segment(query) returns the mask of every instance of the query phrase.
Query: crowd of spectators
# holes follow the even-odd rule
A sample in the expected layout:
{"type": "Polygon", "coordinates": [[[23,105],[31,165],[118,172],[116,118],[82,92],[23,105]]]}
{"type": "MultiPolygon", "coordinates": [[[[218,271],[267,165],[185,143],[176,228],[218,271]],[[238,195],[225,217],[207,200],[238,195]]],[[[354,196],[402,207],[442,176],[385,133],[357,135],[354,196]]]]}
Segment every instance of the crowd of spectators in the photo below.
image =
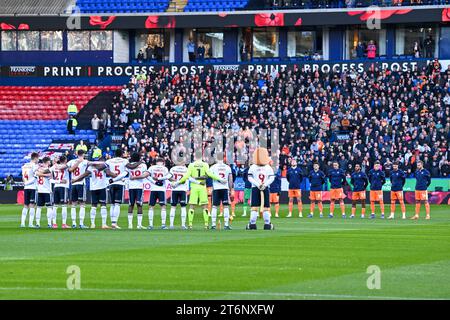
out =
{"type": "Polygon", "coordinates": [[[449,176],[450,106],[450,67],[442,73],[439,60],[434,60],[425,68],[419,70],[393,71],[375,69],[359,73],[353,69],[347,72],[331,73],[313,72],[297,69],[265,74],[245,71],[209,71],[193,75],[172,75],[167,71],[134,77],[125,85],[109,110],[111,114],[111,130],[117,135],[122,136],[122,149],[139,151],[150,165],[156,157],[164,157],[169,164],[170,152],[175,142],[170,141],[172,131],[179,128],[193,129],[195,123],[201,124],[205,132],[212,128],[231,131],[236,139],[235,146],[249,143],[253,129],[257,132],[263,128],[275,128],[279,129],[280,155],[280,169],[285,170],[291,158],[296,158],[305,171],[311,170],[312,162],[318,160],[323,170],[327,171],[333,160],[339,161],[341,167],[349,173],[353,170],[355,163],[361,163],[364,170],[368,170],[376,160],[380,160],[388,175],[393,162],[399,161],[402,168],[411,174],[418,159],[423,161],[434,177],[449,176]]]}

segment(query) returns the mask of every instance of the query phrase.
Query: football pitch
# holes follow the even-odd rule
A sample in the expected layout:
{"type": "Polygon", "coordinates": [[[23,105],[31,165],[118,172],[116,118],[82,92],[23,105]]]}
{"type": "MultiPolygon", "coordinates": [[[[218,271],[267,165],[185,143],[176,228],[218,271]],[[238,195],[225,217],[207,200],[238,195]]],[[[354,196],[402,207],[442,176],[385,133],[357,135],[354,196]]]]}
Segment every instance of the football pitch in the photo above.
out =
{"type": "MultiPolygon", "coordinates": [[[[14,205],[1,205],[0,213],[0,299],[450,299],[450,211],[447,205],[431,206],[431,221],[425,221],[423,205],[420,221],[401,220],[399,211],[395,221],[360,219],[358,210],[356,219],[341,219],[339,209],[334,219],[319,218],[317,212],[314,218],[283,218],[273,219],[275,231],[262,230],[262,221],[258,219],[258,230],[245,231],[248,218],[241,218],[242,208],[237,206],[235,219],[232,224],[233,230],[203,231],[201,213],[197,211],[192,232],[180,230],[179,209],[176,218],[177,230],[127,230],[127,210],[123,205],[120,220],[121,230],[79,230],[19,229],[21,207],[14,205]],[[69,290],[67,285],[73,275],[69,272],[79,268],[80,290],[69,290]]],[[[160,216],[157,208],[155,215],[156,226],[160,226],[160,216]]],[[[414,206],[407,206],[408,217],[413,216],[414,206]]],[[[144,209],[144,225],[148,224],[147,205],[144,209]]],[[[281,206],[280,215],[286,217],[286,206],[281,206]]],[[[46,225],[46,215],[43,209],[41,225],[46,225]]],[[[96,225],[100,225],[99,213],[96,225]]],[[[87,209],[86,223],[89,217],[87,209]]]]}

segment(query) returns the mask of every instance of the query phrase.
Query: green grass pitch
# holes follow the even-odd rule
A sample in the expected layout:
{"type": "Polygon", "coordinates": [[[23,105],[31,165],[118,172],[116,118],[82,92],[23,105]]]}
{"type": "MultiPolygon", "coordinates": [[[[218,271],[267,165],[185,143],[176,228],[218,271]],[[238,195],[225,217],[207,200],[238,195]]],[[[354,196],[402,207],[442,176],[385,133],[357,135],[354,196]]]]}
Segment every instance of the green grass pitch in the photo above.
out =
{"type": "MultiPolygon", "coordinates": [[[[338,214],[334,219],[283,218],[273,219],[276,231],[262,231],[262,220],[258,221],[258,231],[244,231],[247,218],[240,218],[242,210],[239,205],[236,210],[237,217],[233,222],[231,231],[206,231],[202,229],[201,213],[197,211],[193,231],[171,230],[49,230],[45,228],[37,230],[19,228],[21,207],[13,205],[2,205],[0,211],[0,299],[450,299],[450,208],[445,205],[431,207],[432,221],[425,221],[422,207],[421,220],[415,221],[397,219],[393,221],[381,220],[341,219],[338,214]],[[73,265],[80,267],[81,290],[69,290],[66,285],[68,277],[67,268],[73,265]],[[367,280],[371,276],[366,269],[373,264],[380,268],[381,289],[368,289],[367,280]]],[[[120,221],[122,228],[127,226],[126,206],[123,206],[120,221]]],[[[160,224],[159,209],[155,214],[156,227],[160,224]]],[[[408,216],[413,214],[414,206],[407,206],[408,216]]],[[[144,225],[148,222],[146,205],[144,211],[144,225]]],[[[286,216],[286,206],[281,207],[281,217],[286,216]]],[[[42,226],[46,224],[45,209],[41,219],[42,226]]],[[[180,225],[179,210],[175,222],[180,225]]]]}

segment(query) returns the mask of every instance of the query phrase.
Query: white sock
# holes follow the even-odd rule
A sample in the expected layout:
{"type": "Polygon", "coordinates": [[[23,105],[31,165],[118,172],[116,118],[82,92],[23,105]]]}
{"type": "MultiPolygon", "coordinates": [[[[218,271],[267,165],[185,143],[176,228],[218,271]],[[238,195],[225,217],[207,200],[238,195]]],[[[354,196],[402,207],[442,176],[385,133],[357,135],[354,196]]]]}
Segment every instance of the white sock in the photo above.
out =
{"type": "Polygon", "coordinates": [[[53,224],[56,224],[57,212],[58,207],[56,206],[53,207],[53,211],[52,220],[53,224]]]}
{"type": "Polygon", "coordinates": [[[120,204],[116,204],[115,207],[114,222],[116,224],[118,223],[120,215],[120,211],[121,207],[120,204]]]}
{"type": "Polygon", "coordinates": [[[128,214],[128,227],[131,228],[132,228],[133,224],[133,212],[129,213],[128,214]]]}
{"type": "Polygon", "coordinates": [[[96,207],[91,207],[90,215],[91,221],[91,225],[95,225],[95,221],[97,209],[96,207]]]}
{"type": "Polygon", "coordinates": [[[63,205],[62,208],[62,224],[64,224],[64,226],[67,222],[67,206],[63,205]]]}
{"type": "Polygon", "coordinates": [[[230,218],[229,208],[230,207],[226,206],[224,208],[224,226],[229,226],[229,216],[230,218]]]}
{"type": "Polygon", "coordinates": [[[106,206],[101,206],[100,210],[102,221],[102,226],[105,226],[107,223],[107,212],[108,214],[106,206]]]}
{"type": "Polygon", "coordinates": [[[149,218],[149,226],[153,226],[153,221],[154,213],[153,208],[149,208],[148,214],[149,218]]]}
{"type": "Polygon", "coordinates": [[[264,223],[266,224],[270,224],[270,212],[268,211],[264,211],[263,213],[264,223]]]}
{"type": "Polygon", "coordinates": [[[76,221],[76,209],[75,207],[71,207],[71,215],[72,225],[76,225],[77,224],[76,221]]]}
{"type": "Polygon", "coordinates": [[[29,226],[32,226],[34,221],[35,213],[35,208],[33,207],[29,209],[29,226]]]}
{"type": "Polygon", "coordinates": [[[82,206],[81,204],[79,212],[79,217],[80,225],[84,225],[85,212],[85,208],[83,204],[82,206]]]}
{"type": "Polygon", "coordinates": [[[137,217],[137,222],[139,227],[143,227],[142,226],[143,215],[142,214],[138,214],[137,217]]]}
{"type": "Polygon", "coordinates": [[[40,226],[41,212],[42,208],[38,207],[36,210],[36,215],[35,217],[36,221],[36,225],[39,226],[40,226]]]}
{"type": "Polygon", "coordinates": [[[246,206],[243,210],[243,214],[246,215],[247,214],[247,210],[246,206]]]}
{"type": "Polygon", "coordinates": [[[46,209],[48,224],[50,225],[52,224],[53,212],[52,208],[51,207],[47,207],[46,209]]]}
{"type": "Polygon", "coordinates": [[[213,206],[211,212],[211,222],[212,226],[216,226],[217,214],[217,207],[213,206]]]}
{"type": "Polygon", "coordinates": [[[162,226],[165,226],[166,224],[166,209],[167,208],[163,207],[161,209],[161,218],[162,226]]]}
{"type": "Polygon", "coordinates": [[[170,210],[170,226],[172,227],[174,226],[175,212],[176,209],[173,205],[170,210]]]}
{"type": "Polygon", "coordinates": [[[185,226],[186,222],[186,220],[187,212],[186,207],[181,207],[181,220],[182,226],[185,226]]]}
{"type": "Polygon", "coordinates": [[[256,221],[258,216],[258,212],[256,211],[251,210],[250,215],[250,223],[252,224],[256,224],[256,221]]]}
{"type": "Polygon", "coordinates": [[[21,226],[25,226],[27,216],[28,208],[25,208],[25,206],[22,210],[21,221],[21,226]]]}
{"type": "Polygon", "coordinates": [[[111,204],[110,207],[110,218],[112,223],[114,223],[115,219],[114,216],[115,218],[115,204],[111,204]]]}

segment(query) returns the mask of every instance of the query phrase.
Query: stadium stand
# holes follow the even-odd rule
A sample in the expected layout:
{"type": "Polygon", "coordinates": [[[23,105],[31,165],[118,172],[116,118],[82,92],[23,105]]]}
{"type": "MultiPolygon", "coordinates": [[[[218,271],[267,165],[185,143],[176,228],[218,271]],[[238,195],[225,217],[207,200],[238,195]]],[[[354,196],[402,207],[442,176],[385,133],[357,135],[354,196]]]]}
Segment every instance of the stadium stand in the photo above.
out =
{"type": "Polygon", "coordinates": [[[400,1],[368,0],[263,0],[256,1],[248,0],[218,0],[214,1],[208,0],[155,0],[151,1],[141,0],[127,0],[123,1],[111,0],[77,0],[77,5],[81,10],[82,13],[123,13],[172,12],[206,12],[231,11],[249,9],[253,10],[270,9],[318,9],[343,8],[368,7],[374,5],[382,7],[393,6],[434,5],[444,5],[450,2],[447,0],[425,0],[421,1],[407,0],[400,1]]]}
{"type": "Polygon", "coordinates": [[[226,11],[232,11],[245,8],[248,2],[249,1],[243,0],[239,1],[233,0],[212,1],[206,0],[189,0],[184,10],[186,12],[196,12],[200,11],[203,12],[226,11]]]}
{"type": "Polygon", "coordinates": [[[54,139],[72,141],[81,139],[86,141],[95,142],[96,134],[90,130],[77,130],[75,135],[69,135],[66,128],[67,114],[67,107],[73,100],[80,109],[102,91],[115,91],[120,88],[113,86],[33,86],[29,87],[23,86],[0,86],[0,177],[4,177],[10,174],[20,176],[20,168],[25,161],[24,157],[33,151],[45,150],[54,139]]]}
{"type": "Polygon", "coordinates": [[[80,9],[81,13],[132,13],[155,12],[162,12],[166,11],[169,5],[170,0],[155,0],[151,1],[139,0],[127,0],[123,1],[113,0],[78,0],[77,5],[80,9]]]}
{"type": "MultiPolygon", "coordinates": [[[[267,0],[265,1],[254,1],[257,3],[265,3],[265,8],[270,9],[318,9],[341,8],[354,8],[374,6],[384,7],[395,6],[406,6],[429,5],[444,5],[450,2],[447,0],[267,0]]],[[[256,4],[251,5],[256,7],[256,4]]]]}
{"type": "Polygon", "coordinates": [[[70,6],[75,3],[75,0],[23,0],[19,1],[15,0],[2,0],[0,3],[0,12],[3,14],[44,14],[48,15],[53,14],[58,14],[65,13],[70,6]]]}
{"type": "MultiPolygon", "coordinates": [[[[167,73],[152,74],[148,82],[138,81],[133,77],[127,88],[123,88],[112,107],[113,130],[122,136],[121,147],[127,150],[138,150],[149,164],[158,155],[169,159],[171,148],[170,133],[176,128],[192,129],[195,122],[202,123],[204,130],[214,127],[232,130],[241,144],[251,134],[250,129],[275,128],[280,129],[281,164],[286,166],[288,157],[296,157],[302,165],[310,165],[316,159],[325,171],[334,159],[350,173],[356,162],[363,162],[363,168],[371,167],[376,160],[380,160],[386,171],[396,159],[401,162],[404,169],[410,174],[415,171],[415,164],[418,159],[424,160],[426,168],[430,170],[433,176],[449,176],[450,106],[450,67],[444,72],[440,72],[440,63],[436,60],[423,70],[400,72],[377,70],[359,73],[354,69],[347,72],[327,74],[302,70],[279,72],[269,74],[240,72],[219,72],[203,73],[191,76],[171,76],[167,73]]],[[[312,168],[305,167],[306,172],[312,168]]]]}

